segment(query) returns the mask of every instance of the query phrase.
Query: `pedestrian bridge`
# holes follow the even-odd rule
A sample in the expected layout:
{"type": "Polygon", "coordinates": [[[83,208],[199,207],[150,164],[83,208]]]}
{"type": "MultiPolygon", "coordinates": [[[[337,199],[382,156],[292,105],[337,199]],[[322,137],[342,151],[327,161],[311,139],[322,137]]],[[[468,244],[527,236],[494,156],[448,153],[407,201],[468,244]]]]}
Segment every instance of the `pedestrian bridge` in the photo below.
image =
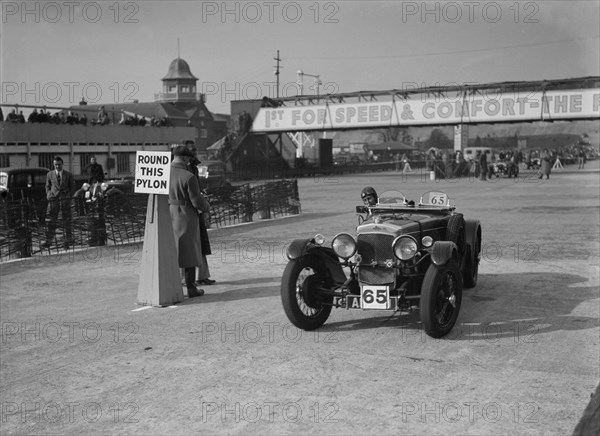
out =
{"type": "Polygon", "coordinates": [[[251,132],[262,133],[316,131],[370,128],[439,125],[454,125],[488,123],[575,120],[589,120],[600,119],[600,77],[584,77],[571,79],[524,82],[511,82],[435,87],[428,87],[382,91],[366,91],[318,96],[302,96],[273,99],[266,99],[269,107],[261,107],[254,118],[251,132]]]}

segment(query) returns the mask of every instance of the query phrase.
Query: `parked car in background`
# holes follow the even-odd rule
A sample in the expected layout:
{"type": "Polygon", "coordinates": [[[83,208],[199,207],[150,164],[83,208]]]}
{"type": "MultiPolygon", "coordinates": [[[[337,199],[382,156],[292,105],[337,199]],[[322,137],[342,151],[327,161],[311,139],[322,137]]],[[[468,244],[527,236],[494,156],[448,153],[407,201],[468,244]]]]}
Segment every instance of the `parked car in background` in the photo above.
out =
{"type": "Polygon", "coordinates": [[[134,194],[134,185],[135,179],[132,175],[118,179],[109,179],[104,182],[110,187],[115,187],[121,191],[125,194],[134,194]]]}
{"type": "Polygon", "coordinates": [[[200,187],[209,193],[217,189],[230,187],[231,185],[226,176],[226,166],[221,160],[208,160],[206,161],[202,161],[198,166],[200,181],[200,187]]]}
{"type": "Polygon", "coordinates": [[[23,203],[28,203],[35,206],[33,210],[39,220],[44,221],[47,204],[45,186],[46,180],[46,176],[49,170],[46,168],[28,167],[22,168],[4,168],[0,169],[0,201],[5,208],[7,204],[16,202],[23,203]]]}
{"type": "Polygon", "coordinates": [[[45,186],[46,180],[46,176],[49,170],[45,168],[6,168],[0,169],[0,195],[5,199],[10,201],[26,199],[30,199],[37,201],[46,197],[45,186]]]}

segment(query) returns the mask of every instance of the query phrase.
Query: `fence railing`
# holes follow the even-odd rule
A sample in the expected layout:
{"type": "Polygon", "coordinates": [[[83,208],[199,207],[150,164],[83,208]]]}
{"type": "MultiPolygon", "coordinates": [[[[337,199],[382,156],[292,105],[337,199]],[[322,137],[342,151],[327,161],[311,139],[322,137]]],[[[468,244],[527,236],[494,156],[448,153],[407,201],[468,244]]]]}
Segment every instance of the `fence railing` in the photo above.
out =
{"type": "MultiPolygon", "coordinates": [[[[54,221],[47,204],[34,203],[28,200],[13,202],[4,202],[0,210],[0,261],[61,252],[66,249],[70,250],[92,246],[115,245],[143,241],[147,204],[147,194],[121,194],[98,198],[95,202],[77,198],[69,199],[54,221]]],[[[207,218],[207,225],[214,228],[278,217],[299,214],[301,209],[300,205],[297,180],[281,180],[253,186],[247,184],[218,190],[210,195],[211,208],[207,218]]]]}

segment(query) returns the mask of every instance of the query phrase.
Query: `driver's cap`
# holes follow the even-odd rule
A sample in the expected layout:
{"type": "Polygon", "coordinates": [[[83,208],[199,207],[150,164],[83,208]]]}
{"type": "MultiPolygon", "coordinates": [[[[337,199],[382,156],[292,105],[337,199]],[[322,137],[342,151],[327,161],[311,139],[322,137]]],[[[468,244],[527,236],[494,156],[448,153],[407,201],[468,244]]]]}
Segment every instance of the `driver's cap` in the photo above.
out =
{"type": "Polygon", "coordinates": [[[367,197],[368,196],[372,196],[376,197],[377,196],[376,191],[371,187],[370,186],[363,188],[363,190],[361,192],[361,198],[363,199],[367,197]]]}

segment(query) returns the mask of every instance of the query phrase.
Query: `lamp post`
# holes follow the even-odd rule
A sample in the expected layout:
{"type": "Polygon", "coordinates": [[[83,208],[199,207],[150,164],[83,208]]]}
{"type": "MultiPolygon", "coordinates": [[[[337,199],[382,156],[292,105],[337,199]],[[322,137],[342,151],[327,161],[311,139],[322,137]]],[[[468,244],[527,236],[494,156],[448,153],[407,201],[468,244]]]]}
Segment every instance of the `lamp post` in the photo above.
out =
{"type": "Polygon", "coordinates": [[[304,76],[311,77],[314,79],[314,84],[313,86],[316,90],[317,100],[319,96],[320,86],[322,83],[320,79],[320,75],[316,75],[305,73],[301,70],[297,70],[298,78],[298,82],[297,82],[300,87],[300,95],[303,95],[304,91],[302,90],[304,89],[303,78],[304,76]]]}

